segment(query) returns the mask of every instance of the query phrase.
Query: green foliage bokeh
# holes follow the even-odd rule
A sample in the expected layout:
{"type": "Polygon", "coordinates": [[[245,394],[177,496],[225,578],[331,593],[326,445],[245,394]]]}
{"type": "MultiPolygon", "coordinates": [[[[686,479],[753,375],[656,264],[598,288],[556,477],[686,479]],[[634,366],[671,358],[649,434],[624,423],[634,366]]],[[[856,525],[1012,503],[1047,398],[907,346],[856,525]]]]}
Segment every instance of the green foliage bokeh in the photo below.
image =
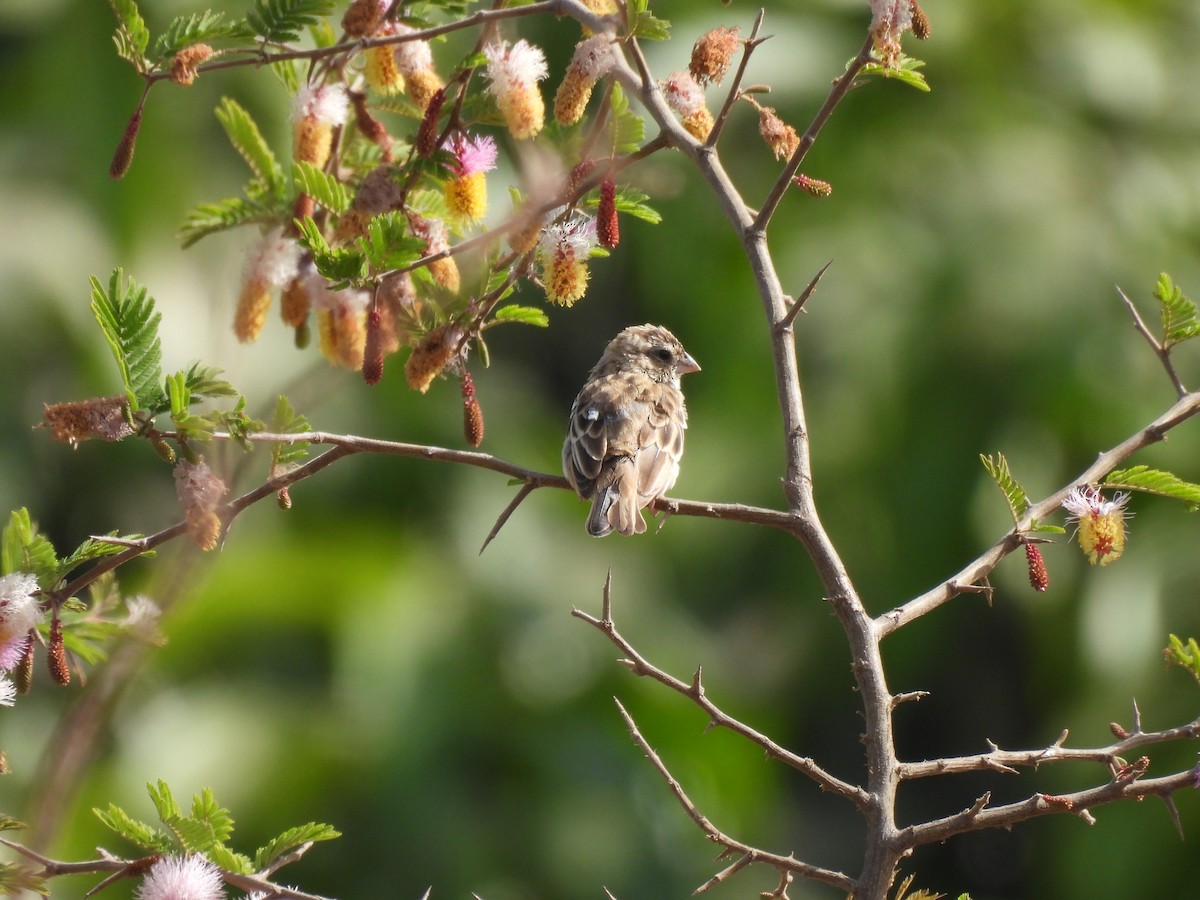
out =
{"type": "MultiPolygon", "coordinates": [[[[180,597],[165,624],[169,640],[118,699],[51,851],[64,859],[115,845],[88,810],[113,800],[148,818],[143,785],[162,777],[183,797],[209,785],[237,819],[244,852],[291,824],[325,820],[345,834],[285,873],[309,891],[344,897],[414,897],[554,898],[686,896],[721,864],[626,735],[609,697],[618,695],[701,809],[726,833],[855,874],[862,836],[852,811],[721,730],[705,734],[701,713],[615,664],[613,646],[568,614],[573,605],[595,612],[611,568],[618,626],[653,660],[684,679],[702,663],[710,695],[728,711],[847,779],[863,768],[847,649],[798,543],[755,527],[680,517],[641,539],[593,541],[583,533],[583,507],[563,492],[535,492],[481,557],[477,548],[514,491],[497,475],[430,462],[358,456],[297,487],[287,514],[266,503],[239,518],[221,552],[198,562],[182,547],[123,572],[126,589],[180,597]]],[[[785,287],[796,294],[824,262],[835,261],[797,326],[821,512],[871,612],[879,613],[947,577],[1009,527],[1003,500],[979,465],[978,454],[1002,451],[1033,498],[1047,494],[1169,404],[1174,393],[1115,296],[1115,283],[1145,306],[1159,270],[1200,296],[1200,56],[1200,13],[1193,2],[1022,0],[1003,5],[928,2],[934,37],[909,51],[927,61],[930,95],[881,81],[852,92],[819,139],[804,170],[834,185],[830,199],[789,195],[771,229],[771,244],[785,287]]],[[[120,385],[88,309],[88,279],[121,264],[158,299],[168,371],[198,358],[223,368],[262,417],[282,390],[318,429],[461,447],[458,387],[446,381],[422,397],[406,389],[395,362],[376,389],[297,350],[273,319],[257,346],[238,346],[229,328],[247,234],[221,235],[181,252],[173,235],[188,208],[238,191],[244,172],[211,112],[223,94],[236,97],[284,148],[287,103],[273,77],[241,70],[154,90],[128,178],[111,183],[106,166],[141,86],[113,51],[108,5],[91,0],[16,1],[0,12],[0,195],[8,219],[0,246],[0,354],[7,402],[0,406],[0,509],[25,505],[60,548],[109,530],[151,532],[178,519],[170,471],[142,444],[65,446],[34,429],[44,403],[115,393],[120,385]]],[[[891,688],[933,692],[898,715],[900,752],[913,758],[1050,744],[1065,727],[1079,746],[1103,744],[1137,697],[1148,729],[1191,721],[1200,700],[1190,678],[1160,665],[1167,634],[1200,634],[1198,521],[1169,504],[1139,499],[1126,557],[1098,572],[1066,540],[1046,549],[1051,591],[1034,595],[1017,557],[997,571],[995,605],[967,595],[884,643],[891,688]]],[[[575,310],[550,310],[551,328],[493,331],[491,369],[475,373],[492,454],[554,472],[567,408],[604,342],[624,324],[657,320],[673,329],[705,368],[686,383],[691,421],[679,496],[780,506],[782,450],[766,332],[747,268],[706,187],[671,154],[659,154],[630,172],[665,218],[660,226],[624,220],[621,248],[593,265],[593,286],[575,310]]],[[[1160,803],[1100,808],[1094,828],[1067,816],[924,849],[911,861],[920,886],[979,899],[1168,895],[1200,874],[1160,803]]],[[[801,130],[864,36],[866,2],[773,2],[748,80],[773,86],[766,100],[801,130]]],[[[0,806],[21,817],[60,710],[80,691],[43,684],[4,718],[0,739],[16,772],[0,782],[0,806]]],[[[1102,781],[1102,772],[1045,768],[1034,776],[970,777],[902,792],[904,821],[959,811],[990,787],[999,800],[1102,781]]],[[[656,73],[684,67],[693,39],[715,25],[751,27],[758,4],[654,3],[675,39],[647,49],[656,73]]],[[[721,155],[748,198],[760,198],[777,171],[748,107],[734,111],[721,155]]],[[[1200,480],[1194,425],[1137,459],[1200,480]]],[[[576,31],[568,21],[531,26],[560,73],[576,31]]],[[[726,898],[774,888],[774,875],[754,870],[711,892],[726,898]]],[[[1187,747],[1153,752],[1154,773],[1188,766],[1187,747]]],[[[152,30],[191,5],[144,0],[152,30]]],[[[1195,798],[1178,800],[1189,842],[1200,830],[1195,798]]],[[[1179,351],[1185,384],[1200,374],[1190,346],[1179,351]]],[[[54,897],[83,896],[91,881],[56,883],[54,897]]],[[[244,490],[263,474],[250,462],[237,481],[244,490]]],[[[792,897],[828,896],[827,889],[795,887],[792,897]]]]}

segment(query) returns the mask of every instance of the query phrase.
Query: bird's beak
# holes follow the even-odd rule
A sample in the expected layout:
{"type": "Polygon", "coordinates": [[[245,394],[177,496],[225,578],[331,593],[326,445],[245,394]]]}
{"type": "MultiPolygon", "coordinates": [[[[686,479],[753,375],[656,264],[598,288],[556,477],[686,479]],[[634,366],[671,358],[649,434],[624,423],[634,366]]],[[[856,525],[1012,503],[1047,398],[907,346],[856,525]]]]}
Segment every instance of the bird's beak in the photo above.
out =
{"type": "Polygon", "coordinates": [[[700,371],[701,367],[690,355],[685,352],[684,356],[677,362],[677,369],[680,375],[700,371]]]}

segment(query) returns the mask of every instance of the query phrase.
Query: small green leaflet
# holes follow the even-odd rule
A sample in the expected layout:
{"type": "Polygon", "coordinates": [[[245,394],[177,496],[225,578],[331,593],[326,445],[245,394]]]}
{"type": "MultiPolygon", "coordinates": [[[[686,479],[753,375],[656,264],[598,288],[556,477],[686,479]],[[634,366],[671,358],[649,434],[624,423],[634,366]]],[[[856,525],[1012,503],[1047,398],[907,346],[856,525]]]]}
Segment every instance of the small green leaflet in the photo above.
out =
{"type": "Polygon", "coordinates": [[[238,37],[249,37],[250,33],[244,21],[226,21],[223,12],[205,11],[177,17],[171,21],[164,32],[155,42],[154,57],[160,61],[172,56],[185,47],[198,43],[238,37]]]}
{"type": "Polygon", "coordinates": [[[549,323],[548,316],[540,309],[516,305],[507,305],[496,310],[493,316],[495,322],[518,322],[539,327],[548,327],[549,323]]]}
{"type": "Polygon", "coordinates": [[[246,224],[271,222],[276,218],[272,207],[258,201],[244,198],[228,198],[214,203],[205,203],[198,206],[190,212],[178,232],[183,248],[189,247],[206,236],[246,224]]]}
{"type": "MultiPolygon", "coordinates": [[[[277,399],[276,406],[268,426],[270,432],[276,434],[299,434],[312,430],[306,417],[296,412],[287,397],[281,394],[277,399]]],[[[271,468],[273,473],[282,467],[288,467],[302,462],[308,455],[309,442],[282,443],[276,442],[271,444],[271,468]]]]}
{"type": "MultiPolygon", "coordinates": [[[[44,897],[50,897],[50,891],[45,878],[32,870],[23,866],[11,863],[0,863],[0,896],[20,896],[28,892],[36,893],[44,897]]],[[[4,759],[3,754],[0,750],[0,760],[4,759]]]]}
{"type": "Polygon", "coordinates": [[[301,30],[318,24],[319,17],[329,15],[334,5],[333,0],[256,0],[255,7],[247,14],[247,21],[254,32],[268,42],[279,43],[293,42],[299,39],[301,30]]]}
{"type": "Polygon", "coordinates": [[[92,303],[91,309],[109,344],[118,366],[129,402],[130,412],[155,407],[163,397],[160,344],[157,331],[162,316],[155,310],[154,300],[131,279],[125,284],[122,268],[115,268],[106,290],[94,276],[90,278],[92,303]]]}
{"type": "Polygon", "coordinates": [[[367,276],[367,259],[364,253],[359,250],[344,247],[331,248],[320,229],[311,217],[306,216],[303,220],[296,220],[301,233],[301,242],[313,255],[314,263],[320,274],[333,283],[332,288],[354,281],[360,281],[367,276]]]}
{"type": "Polygon", "coordinates": [[[1153,469],[1141,464],[1132,468],[1111,471],[1102,484],[1107,488],[1122,490],[1134,490],[1180,500],[1187,504],[1190,512],[1200,509],[1200,485],[1183,481],[1172,473],[1153,469]]]}
{"type": "Polygon", "coordinates": [[[5,575],[21,572],[30,572],[36,576],[42,588],[51,588],[58,577],[59,564],[55,550],[50,541],[38,531],[36,524],[32,522],[28,510],[23,507],[13,511],[0,539],[0,568],[5,575]]]}
{"type": "MultiPolygon", "coordinates": [[[[912,58],[901,54],[898,67],[887,67],[875,62],[868,63],[859,70],[859,74],[863,76],[879,76],[901,82],[924,92],[930,92],[931,89],[924,77],[918,70],[926,64],[921,60],[912,58]]],[[[847,69],[854,62],[847,62],[847,69]]]]}
{"type": "Polygon", "coordinates": [[[1170,278],[1166,273],[1160,273],[1153,295],[1159,302],[1163,333],[1163,345],[1166,349],[1200,334],[1200,323],[1197,319],[1197,307],[1170,278]]]}
{"type": "Polygon", "coordinates": [[[329,825],[311,822],[287,830],[270,841],[256,852],[254,862],[254,871],[264,871],[279,858],[292,850],[305,844],[336,839],[342,835],[329,825]]]}
{"type": "Polygon", "coordinates": [[[234,851],[226,844],[233,834],[234,821],[228,810],[219,805],[208,787],[193,797],[190,814],[185,816],[173,797],[167,784],[161,780],[146,787],[166,832],[130,817],[122,808],[110,803],[107,809],[94,808],[93,813],[109,828],[145,851],[156,853],[202,853],[218,866],[228,871],[241,874],[266,871],[288,853],[306,844],[338,838],[341,834],[328,825],[309,823],[288,829],[256,851],[254,859],[234,851]]]}
{"type": "Polygon", "coordinates": [[[110,0],[110,5],[118,21],[118,28],[113,37],[119,56],[131,62],[140,71],[144,71],[145,59],[145,51],[149,41],[149,33],[135,0],[110,0]]]}
{"type": "Polygon", "coordinates": [[[305,161],[297,161],[293,163],[292,174],[293,182],[297,192],[308,194],[324,207],[335,214],[340,214],[350,207],[352,198],[347,187],[330,175],[305,161]]]}
{"type": "Polygon", "coordinates": [[[648,12],[648,0],[626,0],[626,22],[628,33],[634,37],[650,40],[665,40],[669,38],[670,22],[659,18],[648,12]]]}
{"type": "Polygon", "coordinates": [[[612,150],[615,154],[631,153],[638,149],[645,137],[645,124],[642,118],[630,108],[630,103],[620,86],[614,83],[610,95],[611,120],[610,135],[612,150]]]}
{"type": "Polygon", "coordinates": [[[644,203],[649,199],[649,195],[635,188],[623,187],[616,193],[615,204],[618,212],[623,213],[653,224],[659,224],[662,220],[661,214],[644,203]]]}
{"type": "Polygon", "coordinates": [[[251,168],[255,175],[272,194],[279,194],[283,184],[283,172],[278,162],[254,120],[242,106],[229,97],[223,97],[214,112],[234,147],[251,168]]]}
{"type": "Polygon", "coordinates": [[[1030,505],[1025,491],[1012,476],[1006,459],[1002,453],[997,453],[995,456],[980,454],[980,459],[988,473],[1003,493],[1016,523],[1027,510],[1030,505]]]}
{"type": "Polygon", "coordinates": [[[426,242],[409,234],[409,225],[407,217],[402,211],[396,210],[375,215],[368,223],[366,237],[359,240],[359,245],[364,252],[372,270],[382,272],[404,267],[421,258],[425,251],[426,242]]]}
{"type": "Polygon", "coordinates": [[[93,807],[93,814],[108,828],[145,851],[157,853],[170,853],[176,849],[169,836],[152,826],[132,818],[122,809],[111,802],[106,810],[93,807]]]}
{"type": "Polygon", "coordinates": [[[1200,647],[1194,638],[1189,638],[1186,644],[1174,634],[1169,634],[1169,646],[1164,649],[1164,657],[1169,664],[1175,664],[1188,671],[1200,685],[1200,647]]]}

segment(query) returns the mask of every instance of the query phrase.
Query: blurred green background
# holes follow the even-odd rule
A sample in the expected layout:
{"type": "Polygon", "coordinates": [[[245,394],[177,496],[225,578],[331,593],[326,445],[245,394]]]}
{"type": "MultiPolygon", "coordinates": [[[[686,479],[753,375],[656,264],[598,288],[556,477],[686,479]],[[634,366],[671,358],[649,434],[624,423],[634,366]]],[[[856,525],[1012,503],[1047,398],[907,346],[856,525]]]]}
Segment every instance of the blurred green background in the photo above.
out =
{"type": "MultiPolygon", "coordinates": [[[[628,738],[610,698],[618,696],[704,813],[734,837],[855,874],[863,836],[853,811],[726,732],[706,733],[698,710],[616,665],[613,646],[568,613],[574,605],[596,613],[606,572],[612,572],[617,624],[651,660],[684,678],[702,663],[710,696],[728,711],[846,779],[862,778],[861,726],[845,643],[800,546],[768,529],[683,517],[638,540],[587,538],[583,507],[563,491],[531,495],[482,557],[477,548],[514,491],[496,474],[398,458],[350,458],[294,489],[290,513],[265,503],[239,518],[222,551],[202,559],[183,546],[122,571],[124,588],[172,602],[166,647],[153,653],[100,719],[81,784],[48,784],[37,766],[57,746],[56,721],[107,683],[58,690],[45,683],[0,718],[0,739],[16,772],[0,781],[0,807],[22,818],[51,790],[52,854],[129,853],[89,812],[111,800],[151,819],[144,783],[163,777],[183,798],[209,785],[240,822],[234,843],[245,852],[291,824],[326,820],[345,833],[282,874],[308,891],[352,897],[522,898],[683,898],[723,865],[628,738]]],[[[796,294],[826,260],[834,263],[797,327],[821,511],[870,610],[879,613],[946,578],[1011,525],[977,454],[1003,451],[1033,497],[1045,496],[1171,403],[1174,392],[1115,296],[1119,284],[1153,317],[1149,292],[1160,270],[1200,297],[1200,8],[1191,0],[1018,0],[1005,4],[927,2],[934,37],[905,47],[926,61],[932,94],[878,81],[850,94],[803,167],[834,186],[831,199],[789,194],[770,236],[785,288],[796,294]]],[[[60,548],[111,529],[149,533],[178,519],[171,472],[142,444],[62,446],[37,429],[43,403],[114,393],[120,384],[88,309],[87,277],[122,265],[159,300],[167,370],[197,359],[223,367],[261,415],[284,390],[319,429],[462,447],[458,386],[441,381],[424,397],[408,391],[394,363],[377,389],[296,349],[273,319],[258,345],[238,346],[229,327],[248,232],[217,236],[181,252],[173,233],[191,206],[237,193],[246,174],[211,112],[224,93],[251,109],[282,153],[287,132],[283,91],[268,73],[225,72],[153,91],[130,175],[111,183],[107,163],[139,94],[139,80],[113,53],[111,11],[98,0],[7,0],[0,9],[0,284],[1,407],[0,508],[26,507],[60,548]]],[[[1071,746],[1102,746],[1137,698],[1148,730],[1189,722],[1200,707],[1196,685],[1160,661],[1167,634],[1200,635],[1200,523],[1175,504],[1136,498],[1128,552],[1114,567],[1092,570],[1073,545],[1047,547],[1051,591],[1035,595],[1018,557],[999,566],[994,606],[967,595],[886,641],[891,688],[932,692],[898,714],[900,750],[908,758],[1047,745],[1069,727],[1071,746]]],[[[567,407],[605,341],[623,325],[650,320],[671,326],[705,368],[686,383],[692,425],[678,496],[779,506],[782,447],[765,329],[746,265],[708,190],[673,154],[659,154],[630,172],[666,218],[658,228],[624,219],[621,248],[593,264],[590,294],[572,311],[550,310],[552,328],[492,331],[493,368],[474,373],[488,428],[484,449],[527,466],[555,472],[567,407]]],[[[1200,803],[1179,796],[1185,844],[1159,802],[1099,808],[1094,828],[1069,815],[921,849],[906,865],[922,887],[981,899],[1180,895],[1199,875],[1200,803]]],[[[772,85],[768,102],[801,130],[864,35],[866,1],[772,2],[747,81],[772,85]]],[[[1099,766],[915,783],[902,792],[903,822],[957,812],[989,788],[998,802],[1103,781],[1099,766]]],[[[714,25],[751,27],[757,3],[655,2],[676,39],[646,49],[657,74],[684,67],[693,40],[714,25]]],[[[724,161],[754,206],[779,171],[742,106],[721,141],[724,161]]],[[[1186,425],[1136,459],[1200,481],[1196,425],[1186,425]]],[[[569,20],[521,24],[561,73],[578,30],[569,20]]],[[[711,893],[729,899],[775,888],[774,873],[754,868],[711,893]]],[[[152,34],[175,15],[204,8],[183,0],[142,0],[152,34]]],[[[1153,749],[1153,775],[1191,766],[1193,746],[1153,749]]],[[[216,452],[248,489],[264,466],[216,452]]],[[[81,897],[96,878],[58,879],[54,897],[81,897]]],[[[1177,354],[1185,384],[1200,376],[1193,346],[1177,354]]],[[[500,174],[491,180],[493,209],[507,206],[500,174]]],[[[832,896],[827,888],[793,886],[792,898],[832,896]]]]}

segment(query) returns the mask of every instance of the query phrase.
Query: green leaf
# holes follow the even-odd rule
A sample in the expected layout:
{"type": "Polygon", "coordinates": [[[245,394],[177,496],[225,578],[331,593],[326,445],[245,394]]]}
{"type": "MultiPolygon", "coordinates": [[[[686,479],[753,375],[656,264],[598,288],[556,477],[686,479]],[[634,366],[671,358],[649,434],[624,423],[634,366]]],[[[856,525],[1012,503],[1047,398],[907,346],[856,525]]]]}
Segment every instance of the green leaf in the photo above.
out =
{"type": "Polygon", "coordinates": [[[1200,685],[1200,647],[1194,638],[1189,638],[1186,644],[1173,634],[1169,634],[1169,644],[1164,650],[1164,657],[1167,663],[1176,665],[1188,671],[1200,685]]]}
{"type": "Polygon", "coordinates": [[[206,236],[248,224],[274,222],[277,215],[272,207],[259,201],[242,198],[229,198],[213,203],[201,204],[191,211],[177,233],[185,249],[206,236]]]}
{"type": "Polygon", "coordinates": [[[203,365],[199,362],[194,362],[188,370],[185,377],[185,383],[191,395],[193,404],[202,398],[221,398],[240,397],[239,393],[231,384],[220,377],[224,370],[217,367],[203,365]]]}
{"type": "Polygon", "coordinates": [[[375,215],[368,223],[366,237],[359,242],[372,269],[381,272],[404,267],[421,258],[425,250],[425,241],[410,234],[407,216],[400,210],[375,215]]]}
{"type": "Polygon", "coordinates": [[[206,10],[199,13],[178,16],[169,23],[165,31],[155,42],[154,57],[160,60],[173,56],[180,50],[193,44],[250,35],[245,22],[225,20],[224,13],[206,10]]]}
{"type": "Polygon", "coordinates": [[[27,892],[33,892],[49,898],[50,892],[44,876],[38,874],[31,869],[17,864],[7,863],[0,863],[0,896],[9,896],[13,897],[22,896],[27,892]]]}
{"type": "MultiPolygon", "coordinates": [[[[298,413],[292,406],[287,397],[281,394],[277,399],[276,406],[268,426],[269,431],[276,434],[298,434],[310,431],[311,427],[306,417],[298,413]]],[[[297,464],[307,458],[309,442],[283,443],[274,441],[271,445],[271,469],[273,474],[279,469],[297,464]]]]}
{"type": "Polygon", "coordinates": [[[182,817],[182,811],[174,799],[170,789],[165,781],[160,779],[154,784],[147,784],[147,791],[155,807],[160,819],[165,825],[168,821],[182,817]]]}
{"type": "Polygon", "coordinates": [[[51,588],[57,580],[60,567],[54,547],[48,539],[40,533],[31,519],[27,509],[23,507],[13,511],[0,539],[0,565],[5,575],[20,572],[28,572],[34,574],[42,588],[51,588]]]}
{"type": "Polygon", "coordinates": [[[626,4],[626,22],[628,33],[632,36],[649,40],[665,40],[669,38],[670,23],[666,20],[659,18],[648,12],[648,0],[629,0],[626,4]]]}
{"type": "Polygon", "coordinates": [[[4,813],[0,813],[0,832],[22,830],[29,826],[4,813]]]}
{"type": "MultiPolygon", "coordinates": [[[[918,70],[926,64],[922,61],[901,54],[897,67],[890,67],[877,63],[868,63],[859,70],[860,76],[879,76],[901,82],[924,92],[930,92],[931,89],[924,77],[918,70]]],[[[853,61],[847,62],[847,69],[853,61]]]]}
{"type": "Polygon", "coordinates": [[[1172,473],[1153,469],[1142,464],[1131,468],[1111,471],[1102,484],[1107,488],[1139,491],[1165,497],[1182,500],[1193,512],[1200,507],[1200,485],[1183,481],[1172,473]]]}
{"type": "Polygon", "coordinates": [[[1200,323],[1197,319],[1197,306],[1187,298],[1166,273],[1160,273],[1153,295],[1159,301],[1164,340],[1164,347],[1168,348],[1200,334],[1200,323]]]}
{"type": "Polygon", "coordinates": [[[140,71],[145,71],[145,51],[149,41],[149,33],[135,0],[110,0],[110,5],[117,19],[118,27],[113,39],[116,45],[119,56],[131,62],[140,71]]]}
{"type": "Polygon", "coordinates": [[[515,305],[507,305],[496,310],[493,317],[495,322],[518,322],[539,327],[549,327],[549,318],[541,309],[515,305]]]}
{"type": "Polygon", "coordinates": [[[661,214],[644,203],[645,200],[649,199],[649,195],[637,189],[628,187],[622,187],[615,196],[615,203],[617,211],[653,224],[659,224],[662,220],[661,214]]]}
{"type": "Polygon", "coordinates": [[[132,818],[122,809],[111,802],[106,810],[93,808],[93,812],[102,823],[117,834],[146,851],[154,853],[171,853],[178,849],[168,835],[150,825],[132,818]]]}
{"type": "Polygon", "coordinates": [[[301,232],[300,241],[311,252],[318,272],[328,280],[336,284],[364,280],[367,276],[367,257],[361,250],[347,247],[339,248],[331,248],[311,216],[301,221],[297,220],[301,232]]]}
{"type": "Polygon", "coordinates": [[[997,453],[994,458],[990,455],[980,455],[980,459],[988,473],[1002,491],[1009,506],[1014,522],[1017,522],[1029,507],[1029,502],[1025,491],[1015,480],[1011,475],[1007,461],[1003,454],[997,453]]]}
{"type": "Polygon", "coordinates": [[[214,112],[234,147],[271,194],[280,194],[283,184],[283,171],[257,125],[247,111],[234,100],[224,96],[214,112]]]}
{"type": "Polygon", "coordinates": [[[304,825],[290,828],[257,850],[254,861],[255,871],[264,871],[275,861],[287,853],[306,844],[335,839],[341,836],[340,832],[328,825],[317,823],[309,823],[304,825]]]}
{"type": "Polygon", "coordinates": [[[645,137],[645,124],[641,116],[631,109],[629,101],[620,85],[614,83],[610,96],[611,122],[610,131],[611,149],[614,154],[631,153],[638,149],[645,137]]]}
{"type": "Polygon", "coordinates": [[[319,17],[328,15],[334,7],[333,0],[256,0],[255,7],[247,16],[247,21],[254,32],[268,42],[285,43],[298,41],[301,30],[318,25],[319,17]]]}
{"type": "Polygon", "coordinates": [[[161,347],[157,331],[162,316],[155,310],[154,300],[132,278],[125,284],[122,269],[115,268],[106,290],[95,277],[90,278],[92,303],[91,309],[109,344],[118,366],[129,402],[130,413],[145,407],[152,408],[162,399],[161,347]]]}
{"type": "Polygon", "coordinates": [[[222,843],[211,847],[207,852],[208,858],[218,866],[225,870],[244,875],[253,874],[255,870],[249,857],[231,850],[222,843]]]}
{"type": "Polygon", "coordinates": [[[309,195],[324,207],[335,214],[341,214],[350,207],[352,197],[347,187],[331,175],[305,161],[293,162],[292,177],[296,190],[309,195]]]}
{"type": "MultiPolygon", "coordinates": [[[[82,543],[68,556],[59,563],[58,570],[58,578],[64,577],[78,566],[90,561],[123,552],[128,548],[119,544],[88,538],[82,543]]],[[[122,540],[138,540],[143,535],[121,535],[122,540]]],[[[111,531],[108,536],[118,537],[117,532],[111,531]]]]}

